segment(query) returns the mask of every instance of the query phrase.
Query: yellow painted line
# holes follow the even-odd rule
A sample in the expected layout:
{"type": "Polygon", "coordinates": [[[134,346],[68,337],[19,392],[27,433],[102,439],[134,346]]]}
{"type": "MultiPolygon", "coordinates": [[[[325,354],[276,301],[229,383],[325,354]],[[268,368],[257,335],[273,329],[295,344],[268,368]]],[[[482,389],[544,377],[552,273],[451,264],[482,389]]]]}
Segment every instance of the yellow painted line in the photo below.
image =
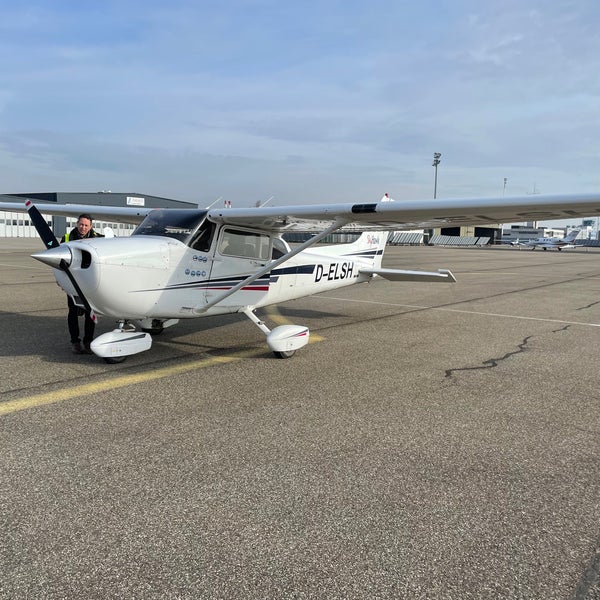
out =
{"type": "Polygon", "coordinates": [[[141,373],[121,376],[94,383],[85,384],[41,394],[34,395],[6,402],[0,404],[0,416],[28,409],[55,403],[65,400],[111,390],[142,383],[220,364],[225,364],[260,355],[264,353],[264,348],[237,352],[233,355],[212,357],[187,363],[141,373]]]}
{"type": "Polygon", "coordinates": [[[264,309],[269,318],[278,325],[282,325],[291,324],[291,322],[279,312],[278,308],[274,305],[269,305],[264,309]]]}

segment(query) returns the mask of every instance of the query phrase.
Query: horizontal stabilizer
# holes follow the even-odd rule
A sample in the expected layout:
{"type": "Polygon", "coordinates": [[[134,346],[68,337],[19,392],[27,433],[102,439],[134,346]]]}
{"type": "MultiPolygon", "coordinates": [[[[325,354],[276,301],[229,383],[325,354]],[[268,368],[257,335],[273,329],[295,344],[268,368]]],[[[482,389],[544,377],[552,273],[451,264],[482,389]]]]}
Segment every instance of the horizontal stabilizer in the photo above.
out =
{"type": "Polygon", "coordinates": [[[440,269],[434,272],[409,270],[387,269],[361,269],[359,273],[369,275],[377,275],[392,281],[442,282],[450,283],[457,282],[450,270],[444,269],[440,269]]]}

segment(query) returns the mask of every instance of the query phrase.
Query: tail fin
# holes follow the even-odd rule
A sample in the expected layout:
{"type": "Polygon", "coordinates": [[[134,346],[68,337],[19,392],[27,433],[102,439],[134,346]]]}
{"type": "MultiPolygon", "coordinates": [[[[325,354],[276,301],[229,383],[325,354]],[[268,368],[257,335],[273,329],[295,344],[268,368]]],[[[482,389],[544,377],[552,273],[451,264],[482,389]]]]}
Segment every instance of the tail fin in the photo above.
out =
{"type": "Polygon", "coordinates": [[[305,250],[308,253],[325,254],[331,256],[360,260],[366,266],[373,268],[380,268],[389,233],[386,231],[363,232],[358,239],[350,243],[343,243],[305,250]]]}
{"type": "Polygon", "coordinates": [[[573,230],[565,237],[564,237],[562,241],[567,242],[572,242],[576,239],[579,234],[581,230],[579,229],[575,229],[577,230],[573,230]]]}
{"type": "Polygon", "coordinates": [[[390,231],[367,231],[362,233],[360,237],[353,243],[345,246],[344,251],[344,255],[353,256],[359,258],[370,259],[373,268],[380,268],[390,231]]]}

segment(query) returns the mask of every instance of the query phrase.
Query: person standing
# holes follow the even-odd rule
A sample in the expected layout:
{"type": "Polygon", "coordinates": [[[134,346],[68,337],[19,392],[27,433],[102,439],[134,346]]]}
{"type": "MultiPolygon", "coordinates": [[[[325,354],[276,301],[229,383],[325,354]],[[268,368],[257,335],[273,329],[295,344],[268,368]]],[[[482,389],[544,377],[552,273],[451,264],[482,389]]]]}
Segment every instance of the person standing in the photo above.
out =
{"type": "MultiPolygon", "coordinates": [[[[91,312],[76,306],[71,296],[68,294],[68,314],[67,319],[73,354],[93,354],[90,346],[94,336],[95,323],[91,316],[91,312]],[[84,330],[83,341],[80,337],[79,316],[84,315],[84,330]]],[[[70,241],[100,237],[105,237],[92,229],[92,218],[90,214],[85,213],[78,216],[76,227],[64,235],[61,240],[61,244],[70,241]]]]}

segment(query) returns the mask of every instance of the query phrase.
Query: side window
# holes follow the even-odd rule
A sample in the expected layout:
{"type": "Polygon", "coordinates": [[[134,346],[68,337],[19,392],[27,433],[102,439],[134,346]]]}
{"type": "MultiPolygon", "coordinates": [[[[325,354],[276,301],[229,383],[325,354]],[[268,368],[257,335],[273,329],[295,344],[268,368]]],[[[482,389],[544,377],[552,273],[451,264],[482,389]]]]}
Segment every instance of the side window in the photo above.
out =
{"type": "Polygon", "coordinates": [[[193,249],[202,252],[208,252],[210,249],[216,226],[216,224],[210,221],[205,220],[192,243],[189,245],[193,249]]]}
{"type": "Polygon", "coordinates": [[[270,240],[269,236],[256,233],[230,229],[225,229],[221,238],[219,248],[219,252],[224,255],[236,256],[261,260],[267,260],[269,256],[270,240]]]}

